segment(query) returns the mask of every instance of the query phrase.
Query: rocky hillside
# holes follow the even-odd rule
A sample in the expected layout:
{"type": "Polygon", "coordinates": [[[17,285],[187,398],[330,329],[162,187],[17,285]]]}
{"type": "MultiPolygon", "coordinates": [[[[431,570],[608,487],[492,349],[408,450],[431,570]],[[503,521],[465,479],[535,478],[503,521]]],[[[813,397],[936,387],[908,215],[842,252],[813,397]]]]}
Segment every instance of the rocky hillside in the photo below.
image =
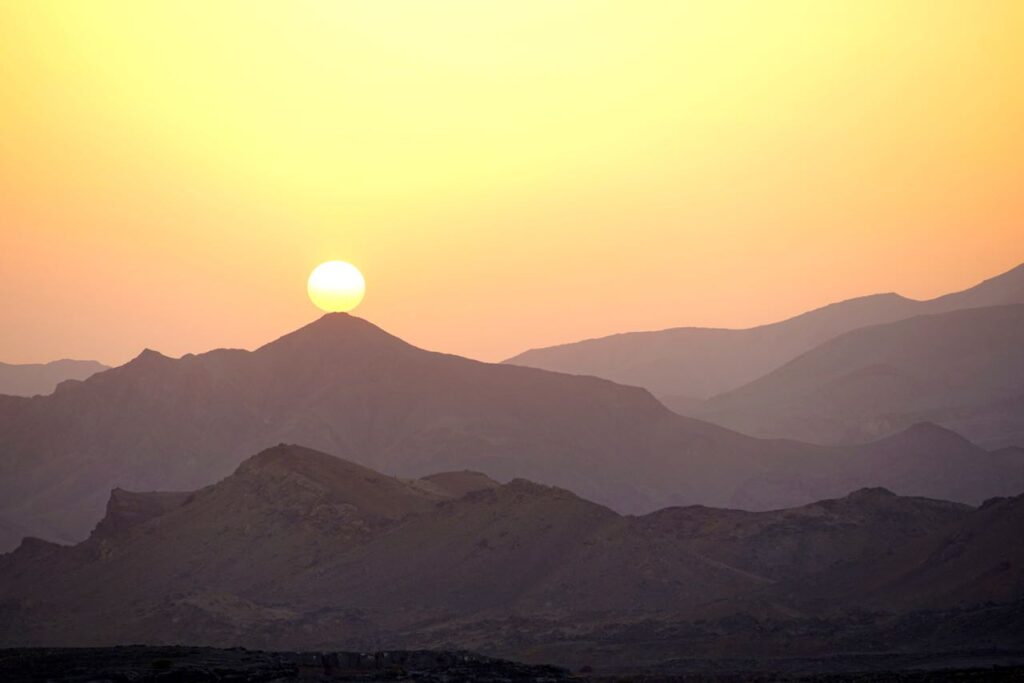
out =
{"type": "Polygon", "coordinates": [[[0,561],[0,645],[55,643],[95,646],[131,641],[289,648],[435,647],[463,640],[476,650],[533,660],[527,642],[540,643],[553,628],[560,643],[575,628],[590,638],[614,624],[612,641],[631,623],[660,634],[670,624],[717,624],[731,633],[751,619],[782,619],[792,628],[805,619],[836,618],[836,610],[880,610],[897,616],[913,610],[974,609],[991,603],[1010,605],[1024,597],[1019,548],[1021,498],[992,501],[979,509],[932,499],[902,497],[877,488],[792,509],[754,512],[697,507],[671,508],[639,517],[623,516],[564,490],[517,479],[500,485],[476,473],[448,473],[415,480],[398,479],[306,448],[281,445],[250,458],[224,480],[189,494],[112,494],[107,514],[87,540],[71,548],[29,538],[0,561]]]}

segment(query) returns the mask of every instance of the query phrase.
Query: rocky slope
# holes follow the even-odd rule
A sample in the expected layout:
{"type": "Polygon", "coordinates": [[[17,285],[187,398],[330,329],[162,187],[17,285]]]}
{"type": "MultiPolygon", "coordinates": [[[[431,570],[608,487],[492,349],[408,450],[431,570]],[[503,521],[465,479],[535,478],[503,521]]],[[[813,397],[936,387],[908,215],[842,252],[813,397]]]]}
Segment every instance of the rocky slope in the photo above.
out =
{"type": "Polygon", "coordinates": [[[975,609],[991,602],[1010,606],[1024,597],[1019,548],[1021,498],[995,500],[980,508],[871,489],[793,509],[757,512],[692,507],[666,509],[640,517],[624,516],[568,492],[522,480],[498,484],[474,473],[455,473],[414,480],[397,479],[309,449],[281,445],[249,459],[223,481],[186,495],[113,493],[107,513],[88,540],[70,548],[29,538],[0,562],[0,645],[61,644],[97,646],[124,642],[175,643],[290,648],[440,647],[464,641],[467,648],[537,661],[543,641],[562,642],[567,659],[572,632],[605,642],[619,642],[630,624],[665,638],[672,629],[742,631],[751,619],[783,620],[789,630],[809,619],[846,619],[864,608],[900,614],[929,609],[975,609]]]}

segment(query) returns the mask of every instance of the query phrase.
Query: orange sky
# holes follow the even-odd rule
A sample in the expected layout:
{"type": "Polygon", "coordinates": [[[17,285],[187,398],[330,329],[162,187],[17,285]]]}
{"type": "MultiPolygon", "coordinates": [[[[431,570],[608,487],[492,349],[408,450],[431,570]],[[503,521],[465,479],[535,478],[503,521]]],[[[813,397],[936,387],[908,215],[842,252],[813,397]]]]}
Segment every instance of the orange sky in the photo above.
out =
{"type": "Polygon", "coordinates": [[[305,293],[306,276],[319,261],[345,259],[361,267],[369,288],[358,314],[423,347],[496,360],[533,347],[622,331],[690,324],[744,326],[778,319],[834,300],[885,290],[922,298],[962,288],[1024,261],[1024,3],[1018,2],[561,2],[81,2],[0,2],[0,361],[29,362],[76,356],[120,364],[146,346],[174,355],[221,346],[255,347],[318,316],[305,293]]]}

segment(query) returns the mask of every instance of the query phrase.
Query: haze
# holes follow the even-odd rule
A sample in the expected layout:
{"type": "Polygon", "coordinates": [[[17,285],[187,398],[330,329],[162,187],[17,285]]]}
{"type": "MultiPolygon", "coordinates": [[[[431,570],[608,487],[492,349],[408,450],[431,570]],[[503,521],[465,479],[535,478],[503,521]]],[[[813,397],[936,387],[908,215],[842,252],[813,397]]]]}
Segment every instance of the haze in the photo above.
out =
{"type": "Polygon", "coordinates": [[[1024,101],[1021,3],[610,3],[580,2],[491,4],[267,3],[3,3],[0,7],[0,197],[0,308],[5,313],[0,358],[20,364],[73,356],[120,364],[148,346],[173,355],[223,346],[254,347],[317,316],[304,291],[311,267],[330,258],[352,261],[365,273],[369,291],[358,313],[418,346],[496,360],[530,348],[622,331],[692,324],[741,327],[766,322],[855,295],[894,290],[917,299],[959,290],[1020,263],[1024,206],[1024,101]]]}

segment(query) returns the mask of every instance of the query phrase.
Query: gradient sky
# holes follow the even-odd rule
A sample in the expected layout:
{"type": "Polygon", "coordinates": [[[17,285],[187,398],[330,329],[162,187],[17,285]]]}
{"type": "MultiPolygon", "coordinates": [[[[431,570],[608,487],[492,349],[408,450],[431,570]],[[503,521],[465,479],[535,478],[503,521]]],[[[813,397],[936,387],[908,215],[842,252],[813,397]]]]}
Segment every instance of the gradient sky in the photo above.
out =
{"type": "Polygon", "coordinates": [[[598,0],[517,2],[61,2],[0,0],[0,360],[25,363],[73,356],[120,364],[147,346],[174,355],[224,346],[255,347],[319,316],[305,294],[306,276],[321,261],[343,258],[361,267],[369,289],[358,314],[423,347],[497,360],[531,347],[624,331],[694,324],[748,327],[833,301],[883,290],[924,298],[968,286],[1024,260],[1024,2],[602,2],[598,0]]]}

